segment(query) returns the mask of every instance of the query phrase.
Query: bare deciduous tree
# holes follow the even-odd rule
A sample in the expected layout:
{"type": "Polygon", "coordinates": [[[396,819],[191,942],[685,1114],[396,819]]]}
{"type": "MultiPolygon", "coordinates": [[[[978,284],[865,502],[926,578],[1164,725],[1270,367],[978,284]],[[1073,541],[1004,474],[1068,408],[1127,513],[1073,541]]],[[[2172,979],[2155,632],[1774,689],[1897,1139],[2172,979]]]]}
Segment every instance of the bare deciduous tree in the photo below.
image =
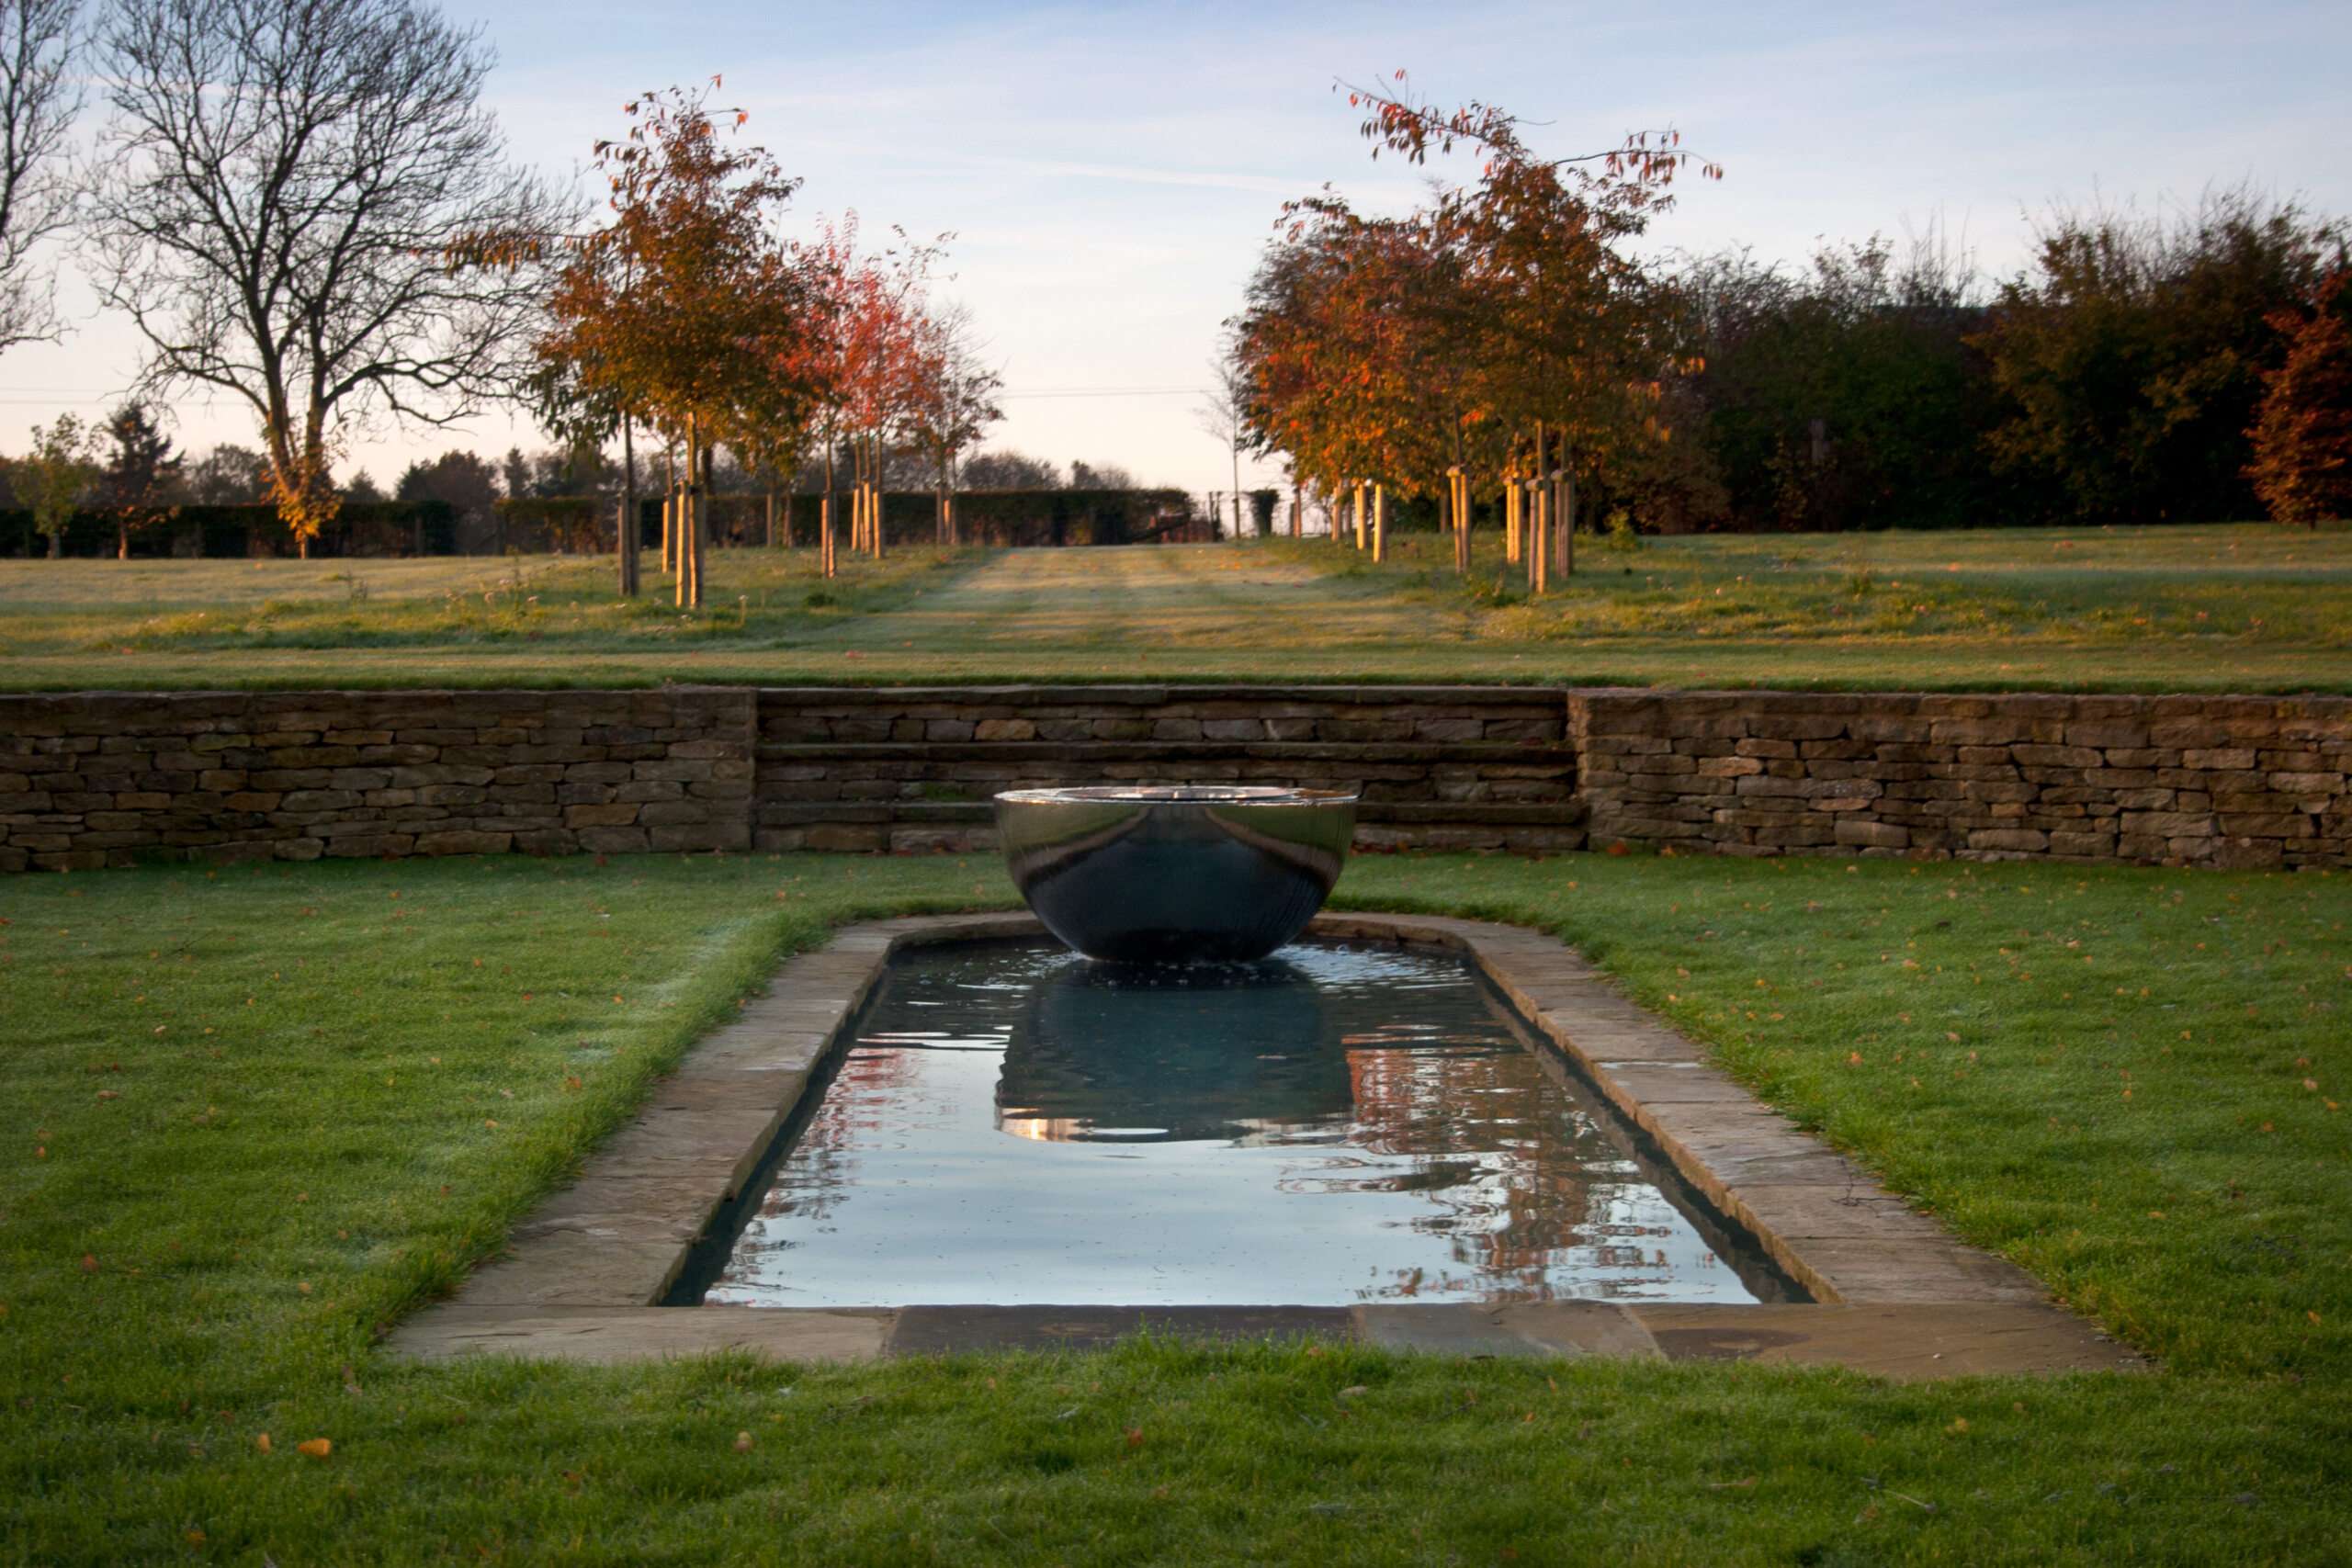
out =
{"type": "Polygon", "coordinates": [[[937,465],[938,541],[945,545],[961,542],[953,506],[958,460],[1003,413],[997,403],[1003,386],[1001,371],[989,364],[967,306],[951,304],[931,313],[921,328],[922,352],[929,365],[914,427],[917,447],[937,465]]]}
{"type": "Polygon", "coordinates": [[[1217,356],[1209,362],[1210,383],[1198,412],[1202,429],[1227,447],[1232,466],[1232,537],[1242,537],[1241,492],[1238,469],[1241,454],[1254,441],[1250,412],[1253,392],[1250,372],[1233,337],[1228,334],[1217,356]]]}
{"type": "Polygon", "coordinates": [[[69,72],[77,39],[76,24],[81,0],[0,0],[0,349],[55,335],[58,324],[53,306],[53,276],[32,254],[42,241],[64,228],[72,215],[72,180],[58,157],[63,139],[83,105],[79,79],[69,72]]]}
{"type": "Polygon", "coordinates": [[[337,507],[331,462],[347,428],[382,415],[447,424],[513,385],[529,347],[543,285],[528,255],[501,266],[453,265],[450,247],[469,233],[543,233],[565,227],[566,205],[544,182],[507,163],[503,135],[479,98],[492,56],[475,30],[457,27],[416,0],[116,0],[98,33],[98,62],[113,118],[97,148],[88,243],[101,298],[128,315],[148,342],[145,389],[212,388],[242,397],[257,413],[275,500],[303,552],[337,507]]]}

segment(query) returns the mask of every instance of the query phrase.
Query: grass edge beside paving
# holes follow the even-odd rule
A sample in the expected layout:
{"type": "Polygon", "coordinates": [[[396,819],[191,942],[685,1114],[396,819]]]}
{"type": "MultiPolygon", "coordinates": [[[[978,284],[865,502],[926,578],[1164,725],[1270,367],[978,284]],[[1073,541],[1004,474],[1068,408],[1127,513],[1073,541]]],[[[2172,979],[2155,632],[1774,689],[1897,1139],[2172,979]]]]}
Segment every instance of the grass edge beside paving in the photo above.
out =
{"type": "MultiPolygon", "coordinates": [[[[268,1416],[285,1447],[311,1423],[345,1434],[322,1470],[252,1455],[248,1420],[218,1433],[200,1410],[175,1418],[167,1393],[54,1456],[66,1468],[32,1474],[73,1489],[72,1455],[119,1452],[139,1427],[178,1427],[220,1458],[154,1462],[84,1498],[80,1530],[47,1509],[20,1519],[43,1533],[11,1537],[28,1556],[96,1555],[106,1512],[201,1503],[196,1521],[140,1520],[151,1549],[246,1551],[307,1534],[316,1551],[342,1529],[435,1532],[532,1555],[556,1548],[583,1520],[618,1558],[684,1554],[716,1529],[789,1525],[820,1555],[905,1558],[1329,1557],[1420,1560],[1413,1530],[1434,1530],[1451,1551],[1522,1554],[1567,1524],[1559,1495],[1619,1500],[1629,1515],[1603,1532],[1619,1556],[1686,1561],[1736,1539],[1760,1560],[1804,1550],[1959,1558],[2112,1556],[2128,1541],[2147,1555],[2210,1560],[2232,1541],[2274,1554],[2311,1552],[2340,1513],[2313,1501],[2342,1475],[2346,1416],[2297,1384],[2163,1372],[2153,1384],[2106,1377],[1904,1390],[1842,1374],[1740,1368],[1510,1367],[1276,1348],[1224,1351],[1145,1343],[1086,1363],[1001,1356],[837,1371],[769,1368],[731,1358],[615,1374],[491,1362],[445,1373],[399,1369],[357,1351],[359,1394],[335,1386],[340,1348],[319,1345],[285,1370],[319,1385],[277,1402],[268,1416]],[[808,1488],[805,1500],[741,1481],[780,1462],[808,1488]],[[667,1528],[627,1523],[649,1487],[676,1510],[667,1528]],[[400,1432],[381,1430],[369,1398],[400,1400],[400,1432]],[[1298,1450],[1262,1485],[1256,1458],[1270,1448],[1298,1450]],[[587,1477],[601,1468],[624,1489],[596,1505],[587,1477]],[[1613,1462],[1631,1446],[1649,1472],[1630,1478],[1613,1462]],[[1355,1428],[1374,1396],[1382,1402],[1379,1431],[1355,1428]],[[812,1404],[825,1412],[813,1431],[786,1430],[812,1404]],[[1108,1533],[1090,1547],[1080,1527],[1091,1519],[1108,1533]],[[928,1546],[907,1530],[937,1521],[928,1546]]],[[[1382,859],[1361,860],[1335,905],[1501,916],[1524,906],[1481,882],[1496,870],[1550,882],[1664,874],[1666,863],[1382,859]],[[1460,886],[1438,896],[1402,885],[1435,874],[1460,886]]],[[[858,874],[889,886],[826,898],[823,925],[889,913],[1008,904],[1001,883],[947,888],[944,863],[794,858],[732,868],[745,890],[770,877],[858,874]]],[[[739,916],[731,955],[694,987],[705,1021],[820,926],[739,916]]],[[[408,865],[292,878],[297,888],[461,879],[462,868],[408,865]]],[[[498,1227],[520,1218],[562,1161],[510,1191],[498,1227]]],[[[25,1454],[0,1461],[22,1482],[25,1454]]]]}

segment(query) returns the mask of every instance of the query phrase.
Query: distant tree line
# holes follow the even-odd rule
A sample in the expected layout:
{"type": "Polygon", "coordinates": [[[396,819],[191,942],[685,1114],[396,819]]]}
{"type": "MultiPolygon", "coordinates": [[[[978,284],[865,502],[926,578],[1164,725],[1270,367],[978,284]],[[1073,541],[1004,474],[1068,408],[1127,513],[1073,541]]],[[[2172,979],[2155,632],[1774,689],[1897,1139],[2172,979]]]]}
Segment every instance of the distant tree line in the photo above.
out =
{"type": "Polygon", "coordinates": [[[1823,248],[1803,267],[1759,261],[1745,250],[1652,260],[1632,247],[1673,204],[1676,175],[1721,172],[1682,152],[1673,133],[1638,135],[1600,152],[1551,160],[1526,144],[1519,120],[1489,104],[1443,112],[1398,89],[1350,89],[1376,157],[1473,150],[1480,173],[1400,216],[1360,213],[1331,190],[1291,203],[1230,326],[1230,389],[1207,423],[1288,462],[1296,502],[1312,491],[1342,532],[1365,513],[1451,529],[1464,568],[1472,520],[1497,520],[1533,586],[1574,566],[1575,530],[1824,529],[2278,518],[2301,524],[2352,514],[2352,299],[2345,224],[2245,187],[2215,191],[2179,214],[2056,209],[2039,220],[2031,263],[2008,279],[1988,278],[1939,232],[1901,249],[1881,238],[1823,248]]]}
{"type": "MultiPolygon", "coordinates": [[[[0,554],[153,556],[277,554],[293,548],[292,537],[269,525],[276,514],[266,456],[252,447],[223,442],[193,457],[179,454],[147,406],[132,401],[96,426],[71,415],[37,428],[30,453],[0,463],[0,554]]],[[[363,468],[337,484],[338,512],[365,525],[326,531],[338,554],[594,552],[610,546],[604,502],[621,488],[621,467],[613,456],[588,446],[512,448],[494,457],[459,447],[409,464],[387,489],[363,468]]],[[[959,463],[957,486],[971,496],[976,526],[990,538],[1060,537],[1052,494],[1089,497],[1093,509],[1114,504],[1123,530],[1141,536],[1153,510],[1185,504],[1179,492],[1141,489],[1123,467],[1074,461],[1069,467],[1011,449],[978,452],[959,463]]],[[[766,502],[775,476],[749,468],[729,449],[720,448],[709,470],[718,542],[749,545],[766,541],[766,502]]],[[[919,457],[894,452],[883,471],[891,537],[910,539],[909,498],[930,489],[936,475],[919,457]]],[[[662,500],[658,455],[635,455],[643,537],[659,543],[662,500]]],[[[791,475],[786,491],[803,501],[822,496],[823,468],[818,463],[791,475]]],[[[813,519],[803,516],[798,539],[805,543],[813,519]]],[[[1103,533],[1091,523],[1079,535],[1103,533]]]]}
{"type": "Polygon", "coordinates": [[[1743,251],[1685,259],[1663,277],[1692,370],[1663,389],[1669,424],[1698,438],[1679,462],[1651,461],[1614,498],[1655,526],[1765,529],[2245,520],[2267,513],[2291,523],[2347,515],[2352,400],[2346,396],[2346,229],[2290,204],[2239,189],[2210,193],[2194,209],[2165,217],[2060,209],[2041,219],[2030,265],[2009,279],[1988,280],[1937,234],[1900,250],[1883,239],[1821,249],[1804,270],[1759,264],[1743,251]]]}

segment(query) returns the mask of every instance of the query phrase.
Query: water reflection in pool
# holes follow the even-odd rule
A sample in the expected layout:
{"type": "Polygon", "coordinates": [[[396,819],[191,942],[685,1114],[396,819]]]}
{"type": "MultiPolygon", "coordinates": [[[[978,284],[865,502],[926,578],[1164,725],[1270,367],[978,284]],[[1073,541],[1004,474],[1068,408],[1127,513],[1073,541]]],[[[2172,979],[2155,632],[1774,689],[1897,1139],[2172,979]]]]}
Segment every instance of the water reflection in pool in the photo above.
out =
{"type": "Polygon", "coordinates": [[[705,1300],[807,1306],[931,1303],[1150,1304],[1512,1302],[1566,1297],[1747,1302],[1777,1292],[1769,1269],[1726,1267],[1691,1217],[1652,1180],[1554,1066],[1531,1051],[1462,960],[1429,950],[1298,944],[1256,964],[1154,971],[1113,969],[1040,944],[985,944],[922,949],[896,963],[865,1010],[839,1075],[768,1182],[705,1300]]]}

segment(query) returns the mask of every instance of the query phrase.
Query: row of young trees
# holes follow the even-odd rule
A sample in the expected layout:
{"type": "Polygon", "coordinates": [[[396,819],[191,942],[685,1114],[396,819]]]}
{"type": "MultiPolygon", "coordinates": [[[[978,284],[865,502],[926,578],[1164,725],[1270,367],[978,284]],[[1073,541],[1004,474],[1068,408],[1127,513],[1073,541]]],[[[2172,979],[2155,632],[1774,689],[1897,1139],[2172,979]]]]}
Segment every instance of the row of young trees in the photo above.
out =
{"type": "MultiPolygon", "coordinates": [[[[826,474],[818,536],[823,571],[835,572],[841,547],[880,555],[884,466],[893,454],[918,453],[936,480],[938,538],[956,541],[953,483],[957,459],[998,417],[999,376],[982,359],[967,315],[931,305],[927,289],[941,250],[899,232],[877,253],[862,249],[855,221],[823,224],[808,243],[786,238],[778,220],[797,186],[763,148],[730,141],[747,117],[712,108],[705,92],[672,90],[632,100],[627,133],[594,147],[609,191],[609,222],[577,235],[488,231],[468,242],[469,264],[553,266],[548,326],[536,339],[537,403],[544,422],[577,445],[620,439],[625,477],[619,516],[635,515],[633,446],[641,424],[682,456],[665,513],[676,523],[663,558],[675,566],[678,604],[700,604],[713,457],[723,443],[748,468],[770,476],[771,508],[799,468],[820,461],[826,474]],[[836,481],[851,481],[845,509],[836,481]]],[[[618,590],[638,591],[636,551],[622,535],[618,590]]]]}
{"type": "Polygon", "coordinates": [[[1592,156],[1551,162],[1532,152],[1510,116],[1484,104],[1443,114],[1397,90],[1351,91],[1375,150],[1414,158],[1461,144],[1478,153],[1481,173],[1400,218],[1364,216],[1331,193],[1291,204],[1251,282],[1222,368],[1235,389],[1209,417],[1238,446],[1286,457],[1295,481],[1374,549],[1388,502],[1400,496],[1454,531],[1465,564],[1467,518],[1494,514],[1533,583],[1573,565],[1573,523],[1615,517],[1661,530],[1985,525],[2014,522],[2210,520],[2271,514],[2301,522],[2352,513],[2352,305],[2343,227],[2244,190],[2211,193],[2196,211],[2162,220],[2059,211],[2044,223],[2032,268],[1996,286],[1933,232],[1904,254],[1882,240],[1823,250],[1803,272],[1758,263],[1746,252],[1644,261],[1632,244],[1671,203],[1670,181],[1694,166],[1668,133],[1592,156]]]}
{"type": "MultiPolygon", "coordinates": [[[[701,603],[701,501],[719,446],[780,490],[801,466],[820,460],[829,474],[822,532],[831,564],[838,513],[847,512],[852,548],[880,549],[876,491],[886,458],[917,453],[937,484],[942,537],[955,534],[951,491],[957,461],[995,418],[998,382],[964,313],[928,298],[941,250],[902,236],[869,254],[852,219],[795,243],[779,222],[797,186],[761,148],[732,143],[744,117],[713,110],[703,93],[650,93],[627,105],[627,132],[594,149],[609,202],[600,220],[565,189],[513,163],[481,94],[492,60],[477,30],[451,23],[425,0],[98,0],[0,2],[0,348],[58,332],[42,242],[71,231],[102,305],[131,322],[146,348],[135,396],[144,406],[189,390],[243,402],[254,415],[268,495],[304,554],[342,502],[334,468],[350,436],[386,421],[447,425],[502,400],[521,399],[567,449],[623,446],[624,489],[633,483],[639,431],[673,457],[680,601],[701,603]],[[64,156],[87,83],[106,111],[92,156],[76,171],[64,156]],[[844,510],[831,495],[837,461],[854,497],[844,510]]],[[[31,461],[59,496],[90,482],[89,430],[69,420],[43,429],[31,461]]],[[[620,551],[622,591],[636,591],[634,551],[620,551]]]]}
{"type": "Polygon", "coordinates": [[[1415,162],[1467,144],[1482,161],[1476,182],[1442,187],[1405,217],[1364,215],[1330,191],[1286,206],[1283,227],[1250,284],[1245,311],[1234,321],[1229,355],[1249,391],[1244,421],[1261,450],[1284,454],[1296,487],[1351,500],[1356,527],[1379,550],[1389,497],[1433,501],[1462,570],[1468,566],[1470,523],[1482,502],[1500,505],[1510,553],[1540,589],[1555,570],[1571,569],[1578,475],[1618,467],[1659,438],[1658,400],[1671,364],[1668,304],[1628,248],[1673,201],[1671,186],[1686,172],[1719,178],[1720,169],[1682,151],[1674,133],[1638,135],[1602,154],[1547,160],[1527,145],[1513,117],[1482,103],[1446,114],[1396,90],[1350,90],[1374,148],[1415,162]]]}

